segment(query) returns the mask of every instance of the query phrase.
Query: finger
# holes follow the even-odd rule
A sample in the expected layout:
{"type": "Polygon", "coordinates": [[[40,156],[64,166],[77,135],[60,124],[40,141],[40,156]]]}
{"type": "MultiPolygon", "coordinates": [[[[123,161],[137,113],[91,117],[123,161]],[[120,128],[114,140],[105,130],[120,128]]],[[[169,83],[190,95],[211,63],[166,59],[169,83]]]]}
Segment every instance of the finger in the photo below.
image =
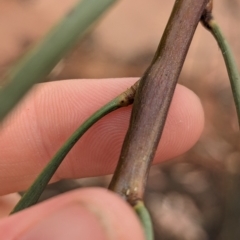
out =
{"type": "MultiPolygon", "coordinates": [[[[107,102],[133,84],[137,79],[106,79],[104,80],[82,80],[78,81],[74,80],[55,82],[42,84],[37,87],[28,95],[24,101],[4,123],[0,132],[0,179],[1,185],[0,194],[4,194],[21,190],[26,189],[56,152],[77,127],[91,114],[107,102]]],[[[74,178],[94,176],[112,173],[114,171],[121,147],[128,125],[131,110],[131,106],[117,110],[105,117],[97,123],[85,134],[68,155],[52,180],[57,180],[61,178],[74,178]]],[[[175,93],[161,142],[157,152],[156,162],[174,157],[182,153],[188,149],[196,142],[203,128],[203,111],[199,100],[194,93],[182,86],[178,85],[176,89],[175,93]]]]}
{"type": "Polygon", "coordinates": [[[9,215],[9,214],[20,199],[20,195],[17,193],[14,193],[10,194],[3,196],[0,197],[0,218],[2,218],[8,215],[9,215]]]}
{"type": "Polygon", "coordinates": [[[139,222],[136,216],[128,204],[115,194],[104,189],[93,188],[89,189],[84,189],[71,192],[52,199],[43,203],[13,215],[0,221],[0,235],[1,239],[37,240],[44,239],[60,240],[71,239],[95,239],[102,240],[113,239],[117,240],[144,239],[142,230],[139,222]]]}

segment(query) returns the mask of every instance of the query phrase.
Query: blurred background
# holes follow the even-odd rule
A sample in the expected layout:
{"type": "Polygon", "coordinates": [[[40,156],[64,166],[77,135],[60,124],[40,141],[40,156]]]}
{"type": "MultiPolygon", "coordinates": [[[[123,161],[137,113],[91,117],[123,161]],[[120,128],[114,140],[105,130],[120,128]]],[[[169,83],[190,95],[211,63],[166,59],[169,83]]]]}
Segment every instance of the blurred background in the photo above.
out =
{"type": "MultiPolygon", "coordinates": [[[[239,129],[229,82],[227,74],[220,50],[211,35],[199,24],[180,77],[179,82],[193,90],[200,98],[204,107],[206,119],[205,128],[200,141],[187,153],[172,160],[157,166],[152,167],[146,193],[146,203],[152,215],[154,222],[156,239],[173,240],[194,240],[219,239],[219,231],[224,221],[224,212],[226,196],[229,186],[226,181],[229,177],[228,166],[238,169],[237,164],[240,157],[239,129]]],[[[76,78],[140,77],[150,62],[160,39],[175,0],[122,0],[113,6],[85,37],[58,65],[45,81],[76,78]]],[[[0,78],[3,79],[8,69],[35,43],[44,36],[51,27],[73,6],[76,0],[61,1],[55,0],[16,0],[4,1],[0,0],[0,78]]],[[[240,30],[239,26],[240,18],[240,0],[219,0],[214,3],[214,14],[232,48],[240,69],[240,30]]],[[[110,176],[78,180],[66,180],[51,185],[42,196],[42,200],[55,195],[75,188],[89,186],[108,186],[110,176]]]]}

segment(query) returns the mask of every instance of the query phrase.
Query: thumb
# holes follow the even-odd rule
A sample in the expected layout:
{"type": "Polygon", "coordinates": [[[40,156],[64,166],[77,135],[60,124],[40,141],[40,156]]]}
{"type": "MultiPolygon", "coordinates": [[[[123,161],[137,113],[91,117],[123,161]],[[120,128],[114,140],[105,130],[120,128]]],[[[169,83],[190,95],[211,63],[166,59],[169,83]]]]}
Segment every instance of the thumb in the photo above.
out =
{"type": "Polygon", "coordinates": [[[13,215],[9,217],[5,218],[0,221],[0,239],[6,239],[10,240],[14,239],[23,240],[39,240],[45,239],[70,240],[89,239],[105,240],[112,239],[117,240],[144,239],[143,230],[142,232],[141,226],[135,214],[129,206],[115,194],[104,189],[93,188],[89,189],[84,189],[70,192],[57,197],[13,215]]]}

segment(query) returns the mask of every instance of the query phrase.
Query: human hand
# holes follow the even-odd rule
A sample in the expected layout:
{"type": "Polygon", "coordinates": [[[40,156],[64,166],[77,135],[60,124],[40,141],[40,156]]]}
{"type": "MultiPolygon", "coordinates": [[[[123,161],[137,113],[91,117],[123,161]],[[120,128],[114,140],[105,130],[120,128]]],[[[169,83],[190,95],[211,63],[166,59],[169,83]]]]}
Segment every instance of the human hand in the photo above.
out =
{"type": "MultiPolygon", "coordinates": [[[[137,79],[108,79],[104,80],[73,80],[47,83],[41,84],[34,88],[23,101],[6,120],[0,128],[0,194],[6,196],[0,200],[0,211],[3,215],[9,213],[17,199],[16,195],[7,195],[27,188],[33,181],[49,160],[76,128],[92,113],[134,83],[137,79]]],[[[139,221],[130,207],[121,198],[105,189],[93,188],[86,188],[67,193],[0,220],[0,239],[9,240],[14,239],[25,240],[30,239],[34,240],[43,239],[72,239],[112,239],[116,240],[139,239],[145,239],[139,221]]],[[[52,182],[65,178],[76,178],[96,176],[113,173],[127,128],[131,110],[131,106],[117,110],[105,117],[97,123],[85,134],[68,155],[52,179],[52,182]]],[[[162,138],[155,157],[155,163],[177,156],[188,150],[198,139],[203,128],[204,120],[203,111],[199,100],[194,93],[182,86],[178,85],[172,102],[162,138]]]]}

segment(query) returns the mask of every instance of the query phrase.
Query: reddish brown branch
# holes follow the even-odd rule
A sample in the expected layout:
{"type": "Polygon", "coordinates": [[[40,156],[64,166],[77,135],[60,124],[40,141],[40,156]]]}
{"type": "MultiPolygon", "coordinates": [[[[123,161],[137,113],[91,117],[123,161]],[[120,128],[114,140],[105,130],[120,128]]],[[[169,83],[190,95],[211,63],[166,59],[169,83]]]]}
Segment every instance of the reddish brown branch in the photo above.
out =
{"type": "Polygon", "coordinates": [[[172,13],[157,51],[151,65],[147,70],[141,80],[135,98],[129,129],[125,138],[119,162],[110,186],[110,189],[118,193],[125,198],[132,204],[138,199],[143,197],[144,191],[149,169],[157,148],[163,129],[170,103],[172,99],[176,84],[194,33],[203,12],[209,0],[176,0],[172,13]]]}

